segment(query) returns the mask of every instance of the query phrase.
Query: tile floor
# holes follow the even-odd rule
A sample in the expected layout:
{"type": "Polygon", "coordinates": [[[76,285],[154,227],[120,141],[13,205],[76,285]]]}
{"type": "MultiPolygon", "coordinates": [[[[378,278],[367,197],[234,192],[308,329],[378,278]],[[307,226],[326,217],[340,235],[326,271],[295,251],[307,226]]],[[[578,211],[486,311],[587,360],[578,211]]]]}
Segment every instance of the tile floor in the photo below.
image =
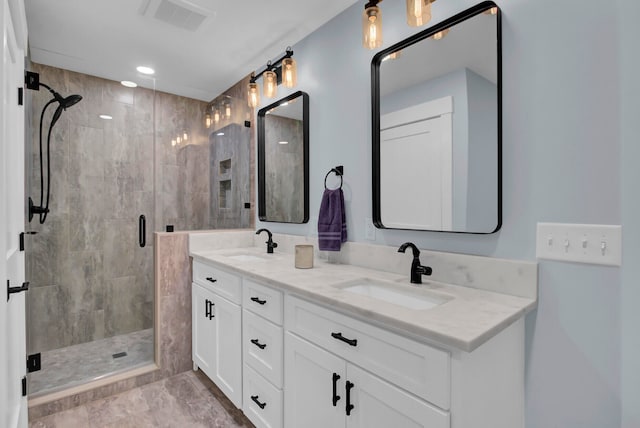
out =
{"type": "Polygon", "coordinates": [[[163,427],[172,428],[250,428],[254,427],[244,416],[219,390],[202,372],[188,371],[166,379],[127,391],[111,397],[94,401],[87,404],[30,422],[29,428],[129,428],[163,427]]]}
{"type": "Polygon", "coordinates": [[[30,396],[36,396],[66,388],[92,380],[98,379],[106,375],[132,369],[153,362],[154,358],[153,329],[146,329],[140,331],[49,351],[43,352],[41,356],[42,370],[29,374],[28,379],[28,388],[30,396]],[[113,359],[113,354],[127,352],[126,356],[113,359]]]}

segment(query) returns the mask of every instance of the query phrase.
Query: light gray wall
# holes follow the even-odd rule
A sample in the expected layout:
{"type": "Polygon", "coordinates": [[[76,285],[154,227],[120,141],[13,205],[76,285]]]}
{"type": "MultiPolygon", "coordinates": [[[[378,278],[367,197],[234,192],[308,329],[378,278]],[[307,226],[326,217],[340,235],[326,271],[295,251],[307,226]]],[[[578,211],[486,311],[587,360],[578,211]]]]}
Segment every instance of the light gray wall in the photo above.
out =
{"type": "Polygon", "coordinates": [[[622,428],[634,428],[640,426],[640,335],[638,331],[640,324],[640,312],[637,307],[640,300],[640,288],[638,279],[640,278],[640,244],[640,199],[638,189],[640,182],[640,169],[638,165],[640,158],[640,146],[638,139],[640,132],[640,80],[638,76],[640,61],[637,44],[640,39],[640,29],[637,20],[640,15],[640,2],[629,0],[620,0],[619,15],[620,22],[619,69],[621,102],[620,121],[621,130],[622,204],[623,242],[623,263],[621,288],[622,302],[622,375],[622,428]]]}
{"type": "MultiPolygon", "coordinates": [[[[396,246],[409,239],[423,248],[526,260],[535,260],[535,228],[538,221],[620,224],[622,197],[636,199],[624,208],[631,229],[637,232],[638,216],[637,175],[630,160],[621,161],[619,94],[625,92],[616,76],[623,75],[622,85],[636,85],[637,51],[633,44],[638,32],[626,17],[629,33],[621,46],[618,34],[618,7],[625,7],[620,15],[636,17],[628,0],[607,3],[591,0],[575,2],[511,0],[503,2],[503,139],[504,146],[503,227],[498,233],[488,236],[402,231],[377,231],[377,243],[396,246]],[[621,191],[620,164],[625,165],[625,183],[634,182],[621,191]],[[619,48],[625,48],[624,73],[620,71],[619,48]]],[[[624,293],[637,298],[624,315],[625,330],[621,339],[621,274],[618,268],[540,261],[539,308],[526,319],[526,420],[528,428],[573,427],[596,428],[621,426],[621,342],[638,356],[638,345],[630,337],[637,334],[638,319],[632,305],[638,303],[637,271],[625,272],[624,293]]],[[[312,219],[308,225],[259,224],[277,232],[314,235],[325,172],[335,165],[344,164],[347,221],[350,240],[364,241],[365,218],[371,218],[370,89],[370,61],[375,53],[361,48],[361,4],[356,4],[293,47],[299,70],[298,89],[310,94],[310,206],[312,219]]],[[[403,2],[383,2],[385,48],[417,31],[405,25],[403,2]]],[[[433,4],[433,24],[477,3],[473,0],[452,0],[433,4]]],[[[637,122],[637,96],[624,95],[628,121],[637,122]]],[[[631,414],[634,401],[637,409],[637,383],[624,389],[626,408],[631,414]]],[[[625,122],[625,135],[630,139],[625,149],[637,150],[637,126],[625,122]]],[[[637,362],[625,357],[625,377],[637,379],[637,362]]],[[[624,246],[637,255],[637,241],[624,246]]]]}
{"type": "Polygon", "coordinates": [[[493,83],[472,71],[466,69],[468,111],[469,115],[468,168],[467,176],[466,209],[465,215],[466,227],[458,230],[481,231],[489,232],[495,229],[498,220],[497,209],[497,179],[498,171],[497,148],[497,86],[493,83]]]}

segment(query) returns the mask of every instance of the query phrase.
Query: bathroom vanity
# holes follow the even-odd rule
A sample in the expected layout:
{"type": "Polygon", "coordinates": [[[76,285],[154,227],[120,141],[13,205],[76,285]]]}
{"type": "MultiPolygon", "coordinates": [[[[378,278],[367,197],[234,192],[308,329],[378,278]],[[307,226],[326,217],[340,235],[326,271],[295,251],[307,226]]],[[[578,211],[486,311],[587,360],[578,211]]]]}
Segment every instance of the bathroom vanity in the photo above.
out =
{"type": "Polygon", "coordinates": [[[331,264],[317,258],[313,270],[294,269],[293,245],[307,243],[304,237],[273,235],[279,246],[274,254],[267,254],[261,238],[254,239],[252,231],[190,234],[190,254],[193,258],[193,369],[201,369],[257,427],[347,427],[514,428],[523,426],[524,400],[524,315],[536,307],[537,264],[445,253],[423,252],[423,262],[434,268],[433,280],[417,286],[409,283],[410,258],[399,253],[392,247],[347,243],[341,252],[342,264],[331,264]]]}

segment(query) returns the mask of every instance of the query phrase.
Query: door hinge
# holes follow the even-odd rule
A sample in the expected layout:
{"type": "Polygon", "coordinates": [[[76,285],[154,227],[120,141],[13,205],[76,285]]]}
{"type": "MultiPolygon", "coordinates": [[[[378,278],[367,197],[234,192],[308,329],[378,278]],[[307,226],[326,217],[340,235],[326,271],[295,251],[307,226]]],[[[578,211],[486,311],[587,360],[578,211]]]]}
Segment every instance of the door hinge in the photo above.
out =
{"type": "Polygon", "coordinates": [[[18,89],[18,105],[22,106],[23,104],[23,89],[24,88],[20,87],[18,89]]]}
{"type": "Polygon", "coordinates": [[[27,396],[27,380],[26,376],[24,376],[21,381],[22,385],[22,395],[23,397],[27,396]]]}
{"type": "Polygon", "coordinates": [[[29,71],[25,71],[25,82],[27,89],[35,90],[39,90],[40,83],[39,82],[39,74],[34,72],[29,71]]]}
{"type": "Polygon", "coordinates": [[[36,353],[38,354],[33,354],[28,356],[27,359],[27,372],[30,373],[41,370],[41,353],[36,353]]]}

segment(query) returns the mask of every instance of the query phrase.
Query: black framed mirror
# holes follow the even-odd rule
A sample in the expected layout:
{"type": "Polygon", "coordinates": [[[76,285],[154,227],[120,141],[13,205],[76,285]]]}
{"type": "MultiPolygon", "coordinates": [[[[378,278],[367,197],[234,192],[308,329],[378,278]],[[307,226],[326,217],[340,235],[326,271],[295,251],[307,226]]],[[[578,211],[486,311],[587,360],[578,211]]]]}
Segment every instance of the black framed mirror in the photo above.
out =
{"type": "Polygon", "coordinates": [[[258,110],[258,213],[260,221],[290,223],[307,223],[309,218],[309,96],[305,92],[299,91],[258,110]]]}
{"type": "Polygon", "coordinates": [[[496,232],[502,224],[501,203],[502,196],[501,145],[501,12],[493,1],[485,1],[376,54],[372,61],[372,134],[373,222],[379,228],[485,234],[496,232]]]}

